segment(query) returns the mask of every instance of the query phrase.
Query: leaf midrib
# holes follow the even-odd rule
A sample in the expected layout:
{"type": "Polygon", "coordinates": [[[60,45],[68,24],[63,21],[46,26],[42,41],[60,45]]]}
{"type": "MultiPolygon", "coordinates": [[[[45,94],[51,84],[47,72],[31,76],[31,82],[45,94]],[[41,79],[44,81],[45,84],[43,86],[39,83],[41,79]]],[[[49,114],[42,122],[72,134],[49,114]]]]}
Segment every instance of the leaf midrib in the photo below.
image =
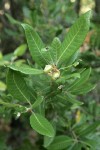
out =
{"type": "Polygon", "coordinates": [[[30,34],[35,44],[38,49],[39,52],[42,57],[46,62],[48,65],[47,59],[46,61],[45,56],[44,58],[36,42],[33,37],[31,31],[30,34]]]}
{"type": "Polygon", "coordinates": [[[82,24],[81,23],[79,30],[78,31],[72,39],[68,45],[59,58],[57,62],[57,64],[58,64],[61,58],[69,47],[79,32],[81,28],[82,24]]]}
{"type": "Polygon", "coordinates": [[[14,72],[13,75],[13,80],[18,90],[26,100],[29,104],[29,100],[27,98],[22,92],[18,86],[16,82],[14,76],[14,72]]]}
{"type": "MultiPolygon", "coordinates": [[[[59,145],[65,143],[73,141],[72,139],[67,140],[67,139],[64,141],[59,142],[59,145]]],[[[58,142],[55,143],[51,145],[53,146],[57,146],[55,145],[58,144],[58,142]]]]}
{"type": "MultiPolygon", "coordinates": [[[[34,115],[37,121],[40,125],[41,127],[42,125],[42,128],[46,130],[48,134],[48,130],[44,127],[35,114],[34,112],[33,116],[34,115]]],[[[49,134],[50,134],[50,133],[49,132],[49,134]]],[[[51,137],[51,136],[50,135],[50,137],[51,137]]]]}

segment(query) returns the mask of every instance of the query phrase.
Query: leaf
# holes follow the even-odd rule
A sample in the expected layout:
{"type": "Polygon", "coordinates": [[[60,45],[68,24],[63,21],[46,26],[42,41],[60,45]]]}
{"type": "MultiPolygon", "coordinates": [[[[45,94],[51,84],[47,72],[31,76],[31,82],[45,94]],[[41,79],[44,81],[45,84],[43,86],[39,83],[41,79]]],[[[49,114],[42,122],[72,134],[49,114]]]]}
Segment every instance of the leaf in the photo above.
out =
{"type": "Polygon", "coordinates": [[[96,149],[97,141],[96,139],[88,139],[88,138],[82,138],[83,143],[86,143],[87,145],[90,146],[91,148],[90,150],[93,150],[96,149]],[[93,148],[93,149],[92,149],[93,148]]]}
{"type": "Polygon", "coordinates": [[[40,134],[45,135],[49,137],[53,137],[55,134],[55,132],[52,126],[48,120],[39,114],[37,113],[33,113],[30,117],[30,124],[32,128],[40,134]]]}
{"type": "Polygon", "coordinates": [[[82,149],[82,144],[80,143],[75,143],[77,144],[73,143],[73,147],[68,149],[69,150],[82,150],[81,147],[82,149]]]}
{"type": "Polygon", "coordinates": [[[87,12],[80,17],[73,26],[72,26],[67,34],[67,37],[66,35],[65,39],[61,45],[61,50],[62,50],[60,54],[59,55],[57,62],[57,66],[58,64],[59,66],[63,63],[69,61],[70,58],[74,55],[81,45],[84,40],[89,29],[90,21],[90,11],[87,12]]]}
{"type": "Polygon", "coordinates": [[[44,55],[45,60],[47,60],[47,63],[52,65],[56,65],[58,54],[61,49],[60,50],[61,44],[61,43],[59,39],[60,38],[55,37],[51,44],[51,46],[47,46],[46,48],[42,48],[41,50],[43,57],[44,55]]]}
{"type": "MultiPolygon", "coordinates": [[[[55,137],[55,135],[52,137],[50,137],[44,136],[44,144],[43,145],[45,148],[49,146],[53,141],[55,137]]],[[[51,123],[54,128],[56,134],[56,122],[53,120],[51,123]]]]}
{"type": "Polygon", "coordinates": [[[0,99],[0,105],[1,105],[7,108],[7,107],[10,108],[14,108],[17,112],[18,114],[18,112],[21,113],[27,112],[28,108],[24,106],[17,104],[13,103],[9,103],[4,101],[0,99]]]}
{"type": "Polygon", "coordinates": [[[91,72],[91,68],[90,68],[86,70],[81,73],[81,77],[80,78],[75,80],[69,87],[68,89],[69,91],[73,91],[75,89],[79,87],[85,83],[86,83],[89,77],[91,72]]]}
{"type": "Polygon", "coordinates": [[[95,131],[98,126],[100,126],[100,121],[95,121],[97,122],[92,123],[94,124],[88,125],[88,127],[80,131],[79,136],[83,136],[82,137],[87,135],[95,131]]]}
{"type": "Polygon", "coordinates": [[[24,74],[31,75],[36,75],[44,73],[43,72],[43,70],[36,69],[29,66],[29,65],[24,64],[18,65],[12,64],[7,66],[9,67],[9,68],[15,71],[18,71],[24,74]]]}
{"type": "Polygon", "coordinates": [[[54,63],[55,65],[58,59],[59,54],[61,50],[60,47],[61,49],[61,40],[60,42],[59,38],[55,37],[52,42],[51,45],[51,51],[50,52],[54,63]]]}
{"type": "Polygon", "coordinates": [[[7,87],[6,88],[6,84],[4,82],[0,81],[0,91],[5,91],[7,87]]]}
{"type": "Polygon", "coordinates": [[[6,18],[7,17],[11,24],[18,24],[18,25],[22,22],[20,22],[16,20],[11,16],[7,13],[5,13],[6,18]]]}
{"type": "Polygon", "coordinates": [[[88,85],[84,85],[73,90],[72,93],[77,94],[83,94],[87,93],[92,90],[96,87],[96,85],[86,84],[88,85]]]}
{"type": "Polygon", "coordinates": [[[43,102],[44,98],[41,96],[37,98],[37,99],[32,106],[32,108],[36,108],[38,106],[43,102]]]}
{"type": "Polygon", "coordinates": [[[48,148],[48,150],[61,150],[65,149],[73,143],[73,139],[69,138],[71,137],[65,136],[57,136],[57,138],[56,136],[54,140],[48,148]]]}
{"type": "Polygon", "coordinates": [[[47,63],[52,65],[53,64],[54,65],[55,64],[53,59],[52,56],[52,52],[51,54],[52,49],[49,45],[48,47],[44,48],[41,49],[42,54],[47,61],[47,63]]]}
{"type": "Polygon", "coordinates": [[[0,61],[3,60],[3,55],[1,51],[0,54],[0,61]]]}
{"type": "Polygon", "coordinates": [[[57,79],[57,82],[66,82],[66,80],[73,78],[80,78],[80,73],[73,73],[71,74],[65,75],[60,77],[60,78],[57,79]]]}
{"type": "Polygon", "coordinates": [[[54,137],[50,137],[44,136],[44,145],[43,145],[45,148],[49,146],[53,141],[54,139],[54,137]]]}
{"type": "Polygon", "coordinates": [[[21,45],[15,49],[14,54],[16,56],[22,56],[25,52],[27,48],[27,45],[25,44],[23,44],[21,45]]]}
{"type": "Polygon", "coordinates": [[[7,84],[8,90],[13,97],[21,101],[25,101],[25,100],[29,103],[30,98],[30,94],[29,93],[28,88],[24,79],[20,73],[13,71],[9,69],[7,75],[7,84]]]}
{"type": "Polygon", "coordinates": [[[25,33],[29,49],[33,59],[36,63],[43,67],[46,63],[47,65],[47,61],[44,57],[41,51],[41,49],[45,47],[42,41],[37,33],[32,27],[27,24],[21,24],[25,31],[25,33]]]}
{"type": "Polygon", "coordinates": [[[71,103],[73,104],[82,105],[84,103],[75,99],[75,96],[74,96],[69,93],[67,93],[66,96],[67,96],[66,99],[67,100],[71,103]]]}
{"type": "Polygon", "coordinates": [[[84,103],[82,102],[81,102],[75,99],[75,97],[68,93],[67,94],[63,95],[65,94],[61,95],[57,95],[57,97],[60,97],[58,98],[65,100],[63,101],[68,101],[73,104],[82,105],[84,103]]]}
{"type": "Polygon", "coordinates": [[[69,60],[64,63],[68,66],[69,65],[70,65],[75,62],[75,61],[78,57],[79,55],[79,51],[76,51],[70,58],[69,60]]]}

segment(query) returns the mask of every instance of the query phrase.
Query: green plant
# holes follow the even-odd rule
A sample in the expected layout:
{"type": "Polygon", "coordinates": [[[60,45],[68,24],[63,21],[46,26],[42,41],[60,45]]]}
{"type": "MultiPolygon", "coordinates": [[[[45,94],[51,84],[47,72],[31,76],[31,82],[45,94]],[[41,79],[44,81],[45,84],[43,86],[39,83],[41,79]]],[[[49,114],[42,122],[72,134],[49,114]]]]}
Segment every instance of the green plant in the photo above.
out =
{"type": "MultiPolygon", "coordinates": [[[[91,71],[91,69],[82,68],[78,70],[77,66],[81,60],[77,60],[78,54],[78,50],[82,43],[89,29],[90,19],[90,11],[81,16],[76,22],[70,29],[62,43],[56,36],[53,40],[49,47],[44,44],[39,36],[32,27],[26,24],[21,24],[24,29],[29,49],[34,62],[32,65],[29,60],[23,63],[22,61],[12,61],[5,66],[8,68],[7,75],[7,88],[9,92],[11,98],[17,100],[13,102],[15,103],[10,103],[0,100],[0,104],[1,104],[5,107],[13,107],[16,112],[18,117],[23,113],[27,113],[27,112],[31,113],[30,120],[30,124],[32,128],[40,134],[44,135],[44,147],[49,150],[54,149],[52,150],[74,149],[81,150],[82,148],[87,149],[91,149],[96,145],[91,138],[91,133],[97,128],[100,123],[100,121],[96,121],[91,124],[88,124],[87,119],[82,119],[85,117],[80,115],[80,109],[83,105],[83,101],[77,100],[77,95],[84,94],[92,90],[95,86],[88,83],[88,81],[91,71]],[[78,109],[77,115],[76,115],[72,122],[71,120],[72,118],[71,115],[76,113],[77,109],[78,109]]],[[[18,50],[17,48],[17,53],[19,57],[18,50]]]]}

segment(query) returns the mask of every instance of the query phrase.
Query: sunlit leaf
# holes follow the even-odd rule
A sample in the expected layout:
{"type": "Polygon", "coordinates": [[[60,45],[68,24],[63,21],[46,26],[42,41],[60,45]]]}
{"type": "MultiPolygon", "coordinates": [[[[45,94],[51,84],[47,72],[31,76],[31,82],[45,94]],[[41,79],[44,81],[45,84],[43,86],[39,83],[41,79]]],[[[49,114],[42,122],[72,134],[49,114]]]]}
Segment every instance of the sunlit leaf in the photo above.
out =
{"type": "Polygon", "coordinates": [[[16,56],[22,56],[25,52],[27,48],[27,45],[25,44],[23,44],[21,45],[15,49],[14,54],[16,56]]]}

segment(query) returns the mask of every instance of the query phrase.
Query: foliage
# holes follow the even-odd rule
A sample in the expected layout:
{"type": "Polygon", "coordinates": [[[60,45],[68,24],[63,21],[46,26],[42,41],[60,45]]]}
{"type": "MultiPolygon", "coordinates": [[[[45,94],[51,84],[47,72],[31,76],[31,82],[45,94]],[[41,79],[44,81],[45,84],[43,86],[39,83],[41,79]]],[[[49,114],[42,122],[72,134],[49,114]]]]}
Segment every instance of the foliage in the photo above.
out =
{"type": "MultiPolygon", "coordinates": [[[[9,116],[11,110],[15,115],[16,113],[17,118],[21,116],[29,113],[30,114],[27,119],[33,129],[40,134],[44,136],[44,144],[42,143],[46,149],[62,150],[67,148],[69,150],[73,150],[90,149],[92,150],[93,148],[97,149],[98,141],[97,141],[99,134],[94,134],[96,130],[99,127],[100,121],[98,121],[99,107],[95,115],[97,118],[94,123],[94,116],[87,116],[85,112],[84,102],[78,99],[78,96],[85,94],[95,88],[95,85],[93,85],[89,82],[89,78],[91,73],[91,69],[83,67],[79,69],[78,65],[82,62],[78,59],[78,50],[83,42],[87,33],[89,29],[90,21],[90,10],[79,18],[70,29],[62,42],[60,40],[58,37],[55,37],[49,46],[44,43],[36,31],[30,25],[26,24],[20,24],[20,22],[14,22],[23,27],[27,41],[30,53],[32,57],[34,64],[30,60],[16,59],[25,53],[26,49],[26,44],[23,44],[17,48],[14,52],[9,55],[2,57],[0,63],[1,67],[5,72],[7,69],[7,86],[6,88],[5,81],[3,73],[1,79],[2,77],[4,81],[1,85],[4,92],[7,88],[6,95],[2,91],[1,94],[0,104],[2,105],[1,115],[6,110],[9,116]]],[[[89,103],[89,112],[93,113],[94,104],[89,103]]],[[[30,145],[30,143],[27,144],[30,145]]]]}

